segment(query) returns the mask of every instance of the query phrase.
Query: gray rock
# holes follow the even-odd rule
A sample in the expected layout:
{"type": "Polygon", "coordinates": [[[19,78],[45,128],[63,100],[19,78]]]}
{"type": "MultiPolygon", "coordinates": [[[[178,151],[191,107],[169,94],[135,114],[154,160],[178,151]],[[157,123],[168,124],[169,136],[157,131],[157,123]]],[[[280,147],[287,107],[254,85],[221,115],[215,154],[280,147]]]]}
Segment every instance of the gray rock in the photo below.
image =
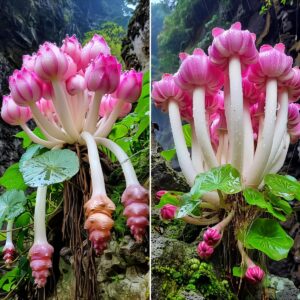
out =
{"type": "Polygon", "coordinates": [[[181,296],[185,297],[186,300],[204,300],[204,297],[201,295],[192,291],[183,291],[180,293],[180,297],[181,296]]]}
{"type": "Polygon", "coordinates": [[[269,281],[268,288],[275,290],[275,296],[274,300],[299,300],[300,298],[300,293],[299,289],[297,289],[295,285],[292,281],[287,278],[278,277],[278,276],[271,275],[268,277],[269,281]]]}

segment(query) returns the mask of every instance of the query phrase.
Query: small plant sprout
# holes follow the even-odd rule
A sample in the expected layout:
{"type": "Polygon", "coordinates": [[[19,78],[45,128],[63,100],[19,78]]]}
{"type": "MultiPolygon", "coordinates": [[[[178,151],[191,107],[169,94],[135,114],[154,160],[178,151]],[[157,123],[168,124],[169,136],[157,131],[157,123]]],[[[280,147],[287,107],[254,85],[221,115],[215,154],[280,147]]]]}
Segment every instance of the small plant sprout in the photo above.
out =
{"type": "MultiPolygon", "coordinates": [[[[34,243],[29,252],[30,264],[37,288],[44,287],[52,266],[51,257],[55,249],[47,242],[45,222],[46,192],[48,185],[66,181],[64,188],[64,203],[63,238],[71,249],[74,256],[76,275],[87,271],[82,263],[84,254],[94,264],[92,254],[86,247],[92,246],[97,255],[101,255],[108,245],[114,224],[115,203],[107,196],[103,172],[100,160],[98,146],[101,146],[104,152],[110,150],[120,162],[126,181],[126,187],[121,200],[124,205],[124,214],[127,219],[127,225],[137,242],[142,242],[148,227],[149,201],[148,192],[139,182],[128,156],[116,143],[108,138],[117,120],[125,117],[131,112],[133,105],[142,96],[143,74],[134,70],[121,71],[121,65],[115,56],[110,54],[110,49],[104,38],[96,34],[83,48],[75,36],[66,37],[61,48],[54,43],[46,42],[40,46],[38,51],[32,55],[24,55],[21,70],[15,70],[9,79],[10,95],[3,97],[1,116],[4,121],[13,126],[19,125],[33,143],[40,144],[29,147],[20,162],[20,168],[26,185],[37,188],[34,221],[34,243]],[[27,124],[33,118],[40,131],[32,131],[27,124]],[[81,227],[87,230],[89,243],[85,243],[81,227]],[[77,182],[71,184],[71,179],[77,182]],[[85,163],[89,162],[89,169],[85,163]],[[72,178],[78,171],[78,175],[72,178]],[[91,180],[87,179],[90,174],[91,180]]],[[[97,277],[94,268],[93,275],[86,276],[82,282],[76,276],[76,295],[85,299],[86,294],[96,297],[95,285],[91,279],[97,277]]],[[[7,263],[12,262],[13,248],[9,248],[9,243],[12,243],[11,235],[8,230],[6,249],[4,253],[7,263]]]]}
{"type": "Polygon", "coordinates": [[[232,272],[236,276],[247,279],[251,283],[261,283],[265,273],[251,261],[245,249],[257,249],[276,261],[285,258],[292,245],[292,240],[281,227],[278,221],[284,221],[293,210],[288,202],[294,199],[300,200],[300,184],[294,178],[277,174],[284,164],[290,142],[295,144],[300,137],[300,123],[299,104],[295,103],[300,97],[300,71],[298,67],[292,67],[293,61],[291,57],[286,55],[284,45],[280,43],[274,46],[266,45],[261,46],[259,52],[255,46],[255,34],[243,29],[238,21],[227,30],[216,28],[212,29],[213,41],[208,50],[208,56],[202,49],[195,49],[192,55],[179,53],[181,64],[176,74],[163,74],[161,81],[153,82],[152,95],[155,105],[164,112],[168,112],[179,166],[191,189],[189,193],[175,192],[157,192],[162,219],[178,218],[188,223],[196,225],[209,225],[197,247],[200,258],[207,259],[214,253],[214,249],[226,238],[226,244],[233,248],[237,242],[242,258],[242,266],[245,272],[232,272]],[[263,213],[269,214],[270,219],[259,218],[263,213]],[[183,130],[182,120],[186,123],[183,130]]]}
{"type": "Polygon", "coordinates": [[[14,259],[15,253],[15,249],[12,238],[13,220],[9,220],[7,223],[6,232],[6,240],[5,244],[3,248],[3,258],[5,262],[5,264],[8,268],[11,267],[12,264],[14,259]]]}

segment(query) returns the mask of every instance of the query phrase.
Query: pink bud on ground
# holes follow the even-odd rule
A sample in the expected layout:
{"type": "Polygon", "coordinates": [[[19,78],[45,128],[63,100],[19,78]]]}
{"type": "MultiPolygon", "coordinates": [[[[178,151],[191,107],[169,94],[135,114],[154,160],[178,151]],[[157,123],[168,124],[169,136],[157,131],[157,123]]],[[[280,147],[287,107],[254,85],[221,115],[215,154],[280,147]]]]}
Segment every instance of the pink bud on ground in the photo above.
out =
{"type": "Polygon", "coordinates": [[[223,83],[223,75],[220,70],[215,67],[210,61],[208,57],[202,49],[195,49],[192,55],[185,54],[182,59],[182,62],[178,71],[174,76],[175,83],[181,88],[185,90],[193,90],[198,87],[204,87],[209,95],[213,95],[222,87],[223,83]]]}
{"type": "Polygon", "coordinates": [[[182,89],[177,86],[174,80],[174,78],[172,74],[164,74],[161,80],[159,81],[154,81],[152,85],[152,97],[154,101],[156,107],[157,107],[165,112],[168,111],[168,102],[171,100],[175,101],[178,103],[179,107],[182,107],[186,105],[184,103],[186,95],[186,92],[182,91],[182,89]]]}
{"type": "Polygon", "coordinates": [[[9,78],[9,86],[11,93],[11,95],[16,103],[21,106],[28,106],[30,102],[34,102],[38,100],[42,97],[43,89],[42,81],[38,77],[35,73],[25,68],[20,69],[22,70],[15,70],[9,78]]]}
{"type": "Polygon", "coordinates": [[[66,36],[67,37],[63,40],[63,44],[61,47],[62,51],[70,56],[73,60],[77,67],[77,70],[81,69],[81,57],[82,47],[75,35],[71,36],[72,37],[66,36]]]}
{"type": "Polygon", "coordinates": [[[217,229],[215,228],[208,228],[204,233],[203,238],[204,240],[208,245],[213,246],[215,245],[221,240],[222,236],[221,232],[217,229]]]}
{"type": "Polygon", "coordinates": [[[87,68],[85,74],[85,79],[88,90],[93,91],[98,91],[104,94],[110,94],[114,92],[118,86],[120,80],[121,66],[115,57],[110,55],[106,55],[100,54],[95,59],[87,68]]]}
{"type": "Polygon", "coordinates": [[[253,266],[248,267],[246,272],[245,275],[246,280],[253,284],[255,284],[260,283],[263,279],[265,274],[263,270],[258,266],[257,265],[253,265],[253,266]]]}
{"type": "Polygon", "coordinates": [[[200,258],[204,259],[208,259],[213,253],[214,252],[214,248],[206,243],[207,242],[203,241],[199,243],[197,248],[197,252],[200,257],[200,258]]]}
{"type": "Polygon", "coordinates": [[[49,269],[52,268],[52,260],[51,260],[54,249],[51,245],[46,242],[47,243],[41,243],[33,244],[29,251],[30,266],[32,270],[32,275],[35,279],[35,284],[37,284],[38,288],[44,287],[46,285],[47,279],[47,278],[50,274],[49,269]]]}
{"type": "Polygon", "coordinates": [[[156,193],[156,198],[160,200],[162,196],[168,192],[168,191],[165,190],[161,190],[156,193]]]}
{"type": "Polygon", "coordinates": [[[4,247],[3,248],[3,258],[7,267],[10,267],[14,259],[15,253],[15,248],[13,244],[11,243],[6,243],[4,247]]]}
{"type": "Polygon", "coordinates": [[[100,54],[109,55],[111,54],[110,49],[108,45],[103,37],[97,34],[95,34],[91,40],[83,47],[81,55],[81,59],[82,69],[85,69],[90,63],[93,60],[100,54]]]}
{"type": "Polygon", "coordinates": [[[30,108],[17,105],[14,101],[10,95],[8,96],[4,96],[3,99],[1,112],[1,116],[3,120],[7,123],[11,125],[18,125],[23,124],[30,120],[32,117],[30,108]]]}
{"type": "Polygon", "coordinates": [[[139,98],[141,94],[142,87],[143,73],[139,72],[137,72],[134,70],[129,70],[131,71],[126,71],[121,74],[120,78],[120,82],[117,89],[115,91],[113,95],[113,97],[118,98],[116,99],[121,99],[124,101],[132,103],[136,102],[139,98]]]}
{"type": "Polygon", "coordinates": [[[172,204],[167,204],[163,206],[160,211],[160,216],[161,214],[162,219],[166,220],[170,220],[175,218],[176,214],[177,206],[171,205],[172,204]]]}
{"type": "Polygon", "coordinates": [[[254,63],[257,61],[258,53],[255,44],[255,34],[251,33],[247,30],[241,30],[241,23],[236,22],[226,31],[221,28],[215,28],[211,31],[214,38],[211,46],[209,47],[208,52],[212,63],[216,65],[223,70],[227,69],[229,63],[229,59],[234,56],[238,56],[243,67],[254,63]]]}
{"type": "Polygon", "coordinates": [[[149,224],[148,218],[149,212],[149,208],[148,204],[149,200],[149,194],[147,190],[140,185],[136,184],[137,185],[131,185],[126,188],[122,196],[121,201],[125,207],[124,214],[127,218],[127,225],[130,229],[132,234],[137,242],[142,242],[144,236],[147,228],[149,224]]]}
{"type": "Polygon", "coordinates": [[[75,95],[85,90],[86,89],[86,85],[85,81],[84,76],[80,75],[81,74],[76,74],[68,79],[66,82],[66,86],[67,90],[70,95],[75,95]]]}
{"type": "MultiPolygon", "coordinates": [[[[99,115],[102,117],[109,115],[112,111],[114,107],[115,107],[119,100],[108,94],[108,95],[103,96],[100,104],[99,111],[99,115]]],[[[122,109],[118,117],[121,118],[125,117],[130,112],[132,108],[132,104],[127,102],[124,102],[122,109]]]]}
{"type": "Polygon", "coordinates": [[[68,70],[69,65],[68,61],[67,56],[63,51],[54,44],[49,42],[45,42],[44,44],[40,46],[37,56],[34,70],[41,78],[45,80],[66,79],[65,76],[68,70]]]}

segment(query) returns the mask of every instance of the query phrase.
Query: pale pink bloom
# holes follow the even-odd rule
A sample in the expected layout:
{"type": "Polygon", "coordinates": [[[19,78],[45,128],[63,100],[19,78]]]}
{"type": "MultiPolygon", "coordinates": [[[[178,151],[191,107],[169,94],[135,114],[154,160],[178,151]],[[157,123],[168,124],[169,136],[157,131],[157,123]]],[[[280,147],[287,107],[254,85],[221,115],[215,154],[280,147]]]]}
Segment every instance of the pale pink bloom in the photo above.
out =
{"type": "Polygon", "coordinates": [[[171,204],[167,204],[163,206],[160,211],[160,216],[161,214],[162,219],[167,220],[171,220],[175,218],[177,209],[177,206],[175,206],[171,204]]]}
{"type": "Polygon", "coordinates": [[[109,55],[111,54],[110,49],[108,45],[103,37],[97,34],[95,34],[91,40],[83,47],[81,55],[81,59],[82,69],[85,69],[90,63],[93,60],[100,54],[109,55]]]}
{"type": "Polygon", "coordinates": [[[204,233],[203,238],[204,240],[208,245],[213,246],[215,245],[220,241],[222,237],[222,233],[217,229],[213,227],[212,228],[208,228],[204,233]]]}
{"type": "Polygon", "coordinates": [[[163,190],[159,190],[161,191],[157,191],[156,196],[157,199],[160,200],[162,196],[168,192],[169,191],[163,190]]]}
{"type": "Polygon", "coordinates": [[[213,253],[214,252],[214,248],[206,243],[207,242],[203,241],[199,243],[197,248],[197,252],[200,257],[200,258],[204,259],[208,259],[213,253]]]}
{"type": "Polygon", "coordinates": [[[85,72],[85,79],[88,90],[93,91],[98,91],[104,94],[110,94],[114,92],[118,86],[120,80],[121,66],[117,60],[114,56],[101,54],[96,57],[96,58],[87,68],[85,72]]]}
{"type": "Polygon", "coordinates": [[[10,95],[8,96],[3,96],[1,115],[2,119],[7,123],[11,125],[18,125],[23,124],[30,120],[32,118],[31,111],[29,107],[20,106],[16,104],[10,95]]]}
{"type": "Polygon", "coordinates": [[[68,70],[69,64],[66,54],[59,48],[54,44],[46,41],[43,45],[41,45],[37,53],[37,55],[34,70],[42,79],[47,80],[56,80],[66,79],[66,74],[68,70]]]}
{"type": "Polygon", "coordinates": [[[11,95],[16,103],[21,106],[28,106],[30,102],[34,102],[38,100],[42,97],[43,90],[43,86],[42,82],[35,73],[25,68],[20,69],[22,70],[15,70],[9,78],[9,86],[11,93],[11,95]]]}
{"type": "Polygon", "coordinates": [[[211,31],[214,38],[211,46],[209,47],[208,52],[212,63],[216,65],[223,70],[228,69],[229,59],[234,56],[238,56],[240,60],[241,64],[243,68],[247,66],[256,62],[257,60],[258,53],[255,46],[255,34],[251,33],[247,30],[241,30],[241,23],[236,22],[227,30],[219,28],[215,28],[211,31]]]}
{"type": "MultiPolygon", "coordinates": [[[[99,111],[99,115],[102,117],[109,115],[112,111],[114,107],[115,107],[119,100],[113,97],[113,96],[109,94],[104,96],[103,96],[100,104],[99,111]]],[[[121,118],[125,117],[130,112],[132,108],[132,104],[127,102],[125,102],[122,107],[122,109],[118,117],[121,118]]]]}
{"type": "Polygon", "coordinates": [[[258,266],[253,264],[247,268],[246,274],[245,272],[245,277],[250,283],[255,284],[260,283],[263,279],[265,274],[263,270],[258,266]]]}
{"type": "Polygon", "coordinates": [[[26,68],[27,70],[34,71],[34,69],[36,58],[36,54],[32,54],[31,56],[29,55],[23,55],[22,58],[22,67],[26,68]]]}
{"type": "Polygon", "coordinates": [[[131,71],[126,71],[121,73],[120,80],[118,87],[113,94],[113,97],[124,100],[124,101],[132,103],[137,101],[139,98],[141,94],[142,87],[143,73],[135,71],[136,70],[129,70],[131,71]]]}
{"type": "Polygon", "coordinates": [[[194,49],[192,56],[185,53],[180,53],[180,58],[182,62],[178,71],[174,76],[175,83],[181,88],[185,90],[193,90],[198,87],[204,87],[208,94],[213,95],[222,87],[223,83],[223,74],[212,64],[207,56],[202,49],[194,49]]]}
{"type": "Polygon", "coordinates": [[[64,76],[65,81],[66,80],[75,75],[77,71],[77,66],[73,60],[69,55],[65,54],[68,62],[68,68],[64,76]]]}
{"type": "Polygon", "coordinates": [[[36,102],[37,105],[39,110],[41,111],[44,116],[47,116],[48,114],[52,114],[56,113],[53,103],[51,100],[47,100],[43,98],[40,99],[40,100],[36,102]]]}
{"type": "Polygon", "coordinates": [[[249,70],[248,79],[253,82],[260,86],[264,86],[267,80],[271,78],[277,79],[279,85],[290,80],[293,76],[292,69],[292,58],[284,53],[285,47],[282,43],[274,45],[274,49],[271,45],[263,45],[260,49],[258,62],[252,65],[249,70]]]}
{"type": "Polygon", "coordinates": [[[66,86],[67,90],[70,95],[75,95],[85,90],[86,88],[86,84],[84,76],[80,75],[81,74],[76,74],[68,79],[66,82],[66,86]]]}
{"type": "Polygon", "coordinates": [[[43,90],[42,97],[48,100],[52,99],[52,98],[54,94],[53,88],[51,82],[43,81],[42,82],[43,90]]]}
{"type": "Polygon", "coordinates": [[[168,111],[168,102],[171,100],[176,101],[180,107],[184,107],[186,105],[184,104],[186,97],[187,97],[186,92],[182,91],[182,89],[177,86],[174,80],[174,78],[172,74],[164,74],[161,80],[159,81],[154,81],[152,84],[152,97],[154,101],[155,106],[165,112],[168,111]]]}
{"type": "Polygon", "coordinates": [[[67,35],[65,39],[63,40],[63,44],[61,47],[62,51],[70,56],[73,60],[77,67],[77,70],[81,69],[81,55],[82,47],[75,35],[74,35],[70,37],[67,35]]]}
{"type": "Polygon", "coordinates": [[[51,245],[46,242],[47,243],[43,243],[33,244],[29,251],[30,266],[32,270],[32,275],[35,279],[35,284],[37,284],[38,288],[44,287],[47,281],[47,278],[50,274],[49,269],[52,268],[52,262],[51,260],[54,249],[51,245]]]}

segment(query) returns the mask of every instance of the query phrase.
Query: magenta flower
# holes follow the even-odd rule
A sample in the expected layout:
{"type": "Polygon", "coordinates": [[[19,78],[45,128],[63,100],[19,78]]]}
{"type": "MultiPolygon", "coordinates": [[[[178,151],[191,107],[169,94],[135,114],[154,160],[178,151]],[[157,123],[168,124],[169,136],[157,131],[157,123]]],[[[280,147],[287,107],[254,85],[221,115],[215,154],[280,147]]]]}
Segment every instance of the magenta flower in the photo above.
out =
{"type": "Polygon", "coordinates": [[[37,55],[35,54],[30,55],[32,56],[28,55],[23,55],[22,60],[22,67],[26,68],[27,70],[34,71],[34,68],[37,55]]]}
{"type": "Polygon", "coordinates": [[[29,107],[20,106],[15,103],[11,96],[12,95],[8,95],[3,97],[2,107],[1,112],[1,116],[3,120],[7,123],[11,125],[18,125],[23,124],[30,120],[32,118],[31,111],[29,107]]]}
{"type": "Polygon", "coordinates": [[[163,190],[161,190],[156,193],[156,197],[159,201],[160,200],[162,196],[168,192],[169,191],[163,190]]]}
{"type": "Polygon", "coordinates": [[[243,93],[244,99],[245,100],[251,105],[257,103],[260,97],[261,91],[257,86],[246,77],[243,77],[242,82],[243,93]]]}
{"type": "MultiPolygon", "coordinates": [[[[103,96],[101,101],[99,111],[99,115],[102,117],[106,116],[107,118],[112,111],[114,107],[115,107],[119,100],[115,98],[111,95],[107,95],[103,96]]],[[[122,118],[126,116],[130,112],[132,108],[132,104],[128,102],[124,102],[124,103],[121,110],[119,114],[119,118],[122,118]]]]}
{"type": "Polygon", "coordinates": [[[45,80],[57,80],[66,79],[68,68],[69,62],[65,53],[59,48],[54,44],[46,41],[43,45],[41,45],[37,53],[34,70],[38,76],[45,80]]]}
{"type": "Polygon", "coordinates": [[[241,23],[236,22],[227,30],[219,28],[215,28],[211,31],[214,38],[212,45],[209,47],[208,52],[212,63],[216,65],[223,70],[227,69],[229,63],[229,59],[234,56],[239,57],[242,67],[251,64],[256,63],[258,54],[255,45],[255,34],[251,33],[247,30],[241,30],[241,23]]]}
{"type": "Polygon", "coordinates": [[[88,90],[93,91],[98,91],[104,94],[109,94],[114,92],[118,86],[120,79],[121,66],[115,57],[110,55],[106,55],[100,54],[87,68],[85,72],[85,79],[88,90]]]}
{"type": "Polygon", "coordinates": [[[246,273],[245,272],[245,277],[247,280],[248,281],[253,284],[256,284],[262,281],[264,277],[265,273],[264,272],[260,267],[256,265],[251,265],[253,266],[248,267],[246,273]]]}
{"type": "Polygon", "coordinates": [[[124,101],[132,103],[137,101],[141,95],[142,85],[143,74],[141,72],[137,72],[134,70],[129,70],[131,71],[126,71],[121,74],[120,78],[120,82],[118,87],[115,91],[113,95],[113,97],[118,98],[116,99],[121,99],[124,101]]]}
{"type": "Polygon", "coordinates": [[[74,95],[78,94],[86,89],[86,84],[84,76],[80,75],[81,74],[76,74],[68,79],[66,82],[66,86],[67,90],[70,95],[74,95]]]}
{"type": "Polygon", "coordinates": [[[171,205],[172,204],[167,204],[163,206],[160,211],[160,216],[161,214],[162,219],[167,220],[171,220],[175,218],[177,209],[177,206],[171,205]]]}
{"type": "Polygon", "coordinates": [[[15,70],[9,78],[9,87],[11,92],[11,96],[18,105],[23,106],[28,106],[30,102],[34,102],[38,100],[42,97],[43,89],[43,85],[41,80],[37,77],[35,73],[25,68],[20,69],[22,70],[15,70]]]}
{"type": "Polygon", "coordinates": [[[15,253],[15,248],[13,244],[12,243],[8,243],[6,242],[5,246],[3,248],[3,258],[7,267],[10,267],[14,259],[15,253]]]}
{"type": "Polygon", "coordinates": [[[81,45],[77,39],[75,35],[71,36],[72,37],[66,36],[67,37],[63,40],[63,44],[61,47],[62,51],[70,56],[73,60],[77,66],[77,70],[80,70],[81,68],[81,55],[82,49],[81,45]]]}
{"type": "Polygon", "coordinates": [[[207,242],[203,241],[199,243],[197,248],[197,252],[200,257],[200,258],[204,259],[208,259],[213,253],[214,252],[214,248],[206,243],[207,242]]]}
{"type": "MultiPolygon", "coordinates": [[[[293,67],[291,71],[292,74],[291,79],[286,82],[282,84],[283,88],[287,88],[288,92],[289,101],[292,102],[297,101],[300,97],[300,71],[299,67],[293,67]]],[[[281,85],[280,88],[282,89],[281,85]]]]}
{"type": "Polygon", "coordinates": [[[214,228],[208,228],[205,232],[203,236],[204,241],[209,245],[212,246],[216,245],[221,239],[222,238],[222,234],[218,229],[214,228]]]}
{"type": "Polygon", "coordinates": [[[221,72],[213,65],[211,63],[208,57],[202,49],[195,49],[192,55],[189,55],[185,53],[180,53],[180,58],[182,61],[181,65],[178,71],[174,76],[175,83],[181,88],[185,90],[192,90],[198,87],[205,87],[206,92],[210,95],[214,95],[223,85],[223,76],[221,72]]]}
{"type": "Polygon", "coordinates": [[[168,103],[170,100],[174,100],[178,103],[179,107],[184,106],[184,102],[186,98],[186,92],[182,91],[176,84],[174,80],[174,78],[172,74],[164,74],[161,80],[159,81],[154,81],[152,85],[152,97],[154,101],[155,105],[155,106],[164,111],[168,111],[168,103]]]}
{"type": "Polygon", "coordinates": [[[299,112],[300,108],[300,105],[296,103],[290,103],[288,107],[288,122],[287,127],[289,135],[290,135],[291,141],[292,144],[296,143],[300,137],[300,116],[299,112]]]}
{"type": "Polygon", "coordinates": [[[103,37],[97,34],[95,34],[91,40],[83,47],[81,55],[81,59],[82,69],[85,69],[90,63],[93,60],[100,54],[109,55],[111,54],[110,49],[108,45],[103,37]]]}
{"type": "Polygon", "coordinates": [[[54,95],[53,88],[51,82],[42,82],[42,88],[43,86],[42,90],[43,89],[42,97],[48,100],[52,99],[53,95],[54,95]]]}

